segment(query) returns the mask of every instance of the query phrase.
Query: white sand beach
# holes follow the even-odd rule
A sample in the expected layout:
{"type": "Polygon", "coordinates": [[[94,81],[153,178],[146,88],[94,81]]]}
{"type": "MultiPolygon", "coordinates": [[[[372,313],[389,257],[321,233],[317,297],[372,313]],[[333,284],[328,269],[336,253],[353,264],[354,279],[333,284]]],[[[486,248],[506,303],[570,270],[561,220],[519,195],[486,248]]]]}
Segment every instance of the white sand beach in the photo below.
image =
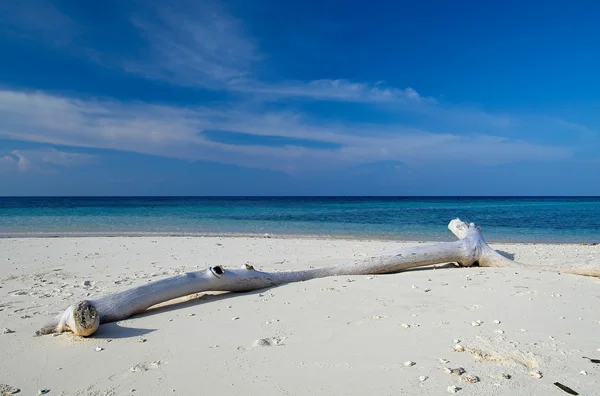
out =
{"type": "MultiPolygon", "coordinates": [[[[323,239],[204,237],[92,237],[88,238],[21,238],[0,240],[0,327],[11,331],[0,335],[0,383],[30,396],[47,389],[49,395],[446,395],[450,390],[466,395],[567,395],[553,383],[560,382],[582,395],[600,394],[600,366],[582,357],[600,359],[600,279],[596,278],[535,271],[481,268],[428,268],[387,275],[325,278],[242,294],[200,294],[117,323],[104,324],[90,339],[65,334],[35,337],[33,333],[70,304],[177,274],[214,265],[237,268],[247,262],[260,270],[279,271],[332,265],[384,250],[415,244],[406,242],[323,239]],[[446,372],[461,367],[466,372],[461,375],[446,372]],[[530,375],[539,371],[542,378],[530,375]]],[[[600,245],[490,244],[494,248],[514,255],[517,261],[541,265],[578,261],[600,260],[600,245]]]]}

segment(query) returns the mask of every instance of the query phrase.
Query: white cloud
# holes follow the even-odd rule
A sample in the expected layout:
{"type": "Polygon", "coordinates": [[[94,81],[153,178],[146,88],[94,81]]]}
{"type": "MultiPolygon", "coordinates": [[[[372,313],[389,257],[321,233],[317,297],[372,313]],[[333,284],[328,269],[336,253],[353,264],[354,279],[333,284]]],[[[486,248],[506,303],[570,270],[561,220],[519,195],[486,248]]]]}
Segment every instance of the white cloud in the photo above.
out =
{"type": "MultiPolygon", "coordinates": [[[[257,42],[246,34],[242,23],[215,3],[191,1],[177,7],[165,2],[151,7],[144,1],[147,12],[134,15],[131,21],[147,42],[147,46],[124,57],[87,48],[84,53],[98,55],[95,59],[110,60],[129,72],[179,85],[234,92],[236,97],[226,106],[198,106],[188,108],[140,103],[125,103],[114,100],[84,100],[47,94],[0,90],[0,137],[48,144],[121,150],[192,160],[200,159],[254,167],[291,171],[328,169],[376,161],[394,160],[419,167],[426,163],[495,164],[526,160],[549,161],[570,157],[575,150],[565,145],[559,147],[528,141],[520,118],[501,114],[493,114],[473,108],[445,105],[410,88],[393,88],[382,82],[355,82],[345,79],[327,78],[310,81],[263,81],[258,71],[268,69],[257,42]],[[324,122],[293,111],[265,111],[265,101],[290,99],[367,103],[391,105],[423,120],[421,129],[395,124],[324,122]],[[276,147],[226,144],[208,140],[202,131],[221,130],[257,135],[319,140],[340,145],[338,150],[322,150],[291,145],[276,147]],[[520,139],[502,137],[507,130],[520,139]]],[[[69,29],[71,21],[46,1],[46,13],[54,28],[42,31],[37,28],[39,20],[31,22],[25,8],[13,2],[6,10],[13,25],[37,34],[55,38],[69,29]]],[[[48,166],[60,166],[76,158],[54,154],[43,156],[20,152],[25,161],[33,159],[48,166]]],[[[553,122],[553,133],[560,133],[584,128],[573,124],[553,122]]],[[[21,159],[15,153],[0,158],[4,166],[18,167],[21,159]]],[[[536,117],[527,121],[527,128],[534,129],[544,124],[536,117]]]]}
{"type": "MultiPolygon", "coordinates": [[[[410,166],[419,166],[430,163],[484,164],[497,164],[525,160],[550,161],[569,157],[573,150],[567,147],[554,147],[480,134],[468,137],[447,133],[432,133],[399,125],[329,124],[313,121],[298,113],[280,112],[248,111],[240,104],[225,108],[183,108],[136,103],[132,104],[113,101],[86,101],[37,93],[0,91],[0,137],[48,144],[111,149],[193,160],[205,160],[251,167],[298,172],[312,170],[341,168],[367,162],[390,160],[400,161],[410,166]],[[263,136],[280,136],[290,138],[309,139],[338,144],[340,148],[333,150],[324,150],[293,145],[277,146],[227,144],[209,140],[201,132],[220,130],[263,136]]],[[[48,154],[35,157],[43,162],[57,165],[75,161],[78,157],[48,154]]]]}
{"type": "Polygon", "coordinates": [[[96,158],[92,155],[58,150],[54,148],[44,148],[40,149],[13,150],[8,154],[0,157],[0,171],[5,172],[25,172],[29,171],[49,173],[55,173],[59,167],[67,167],[85,164],[90,162],[96,158]]]}
{"type": "Polygon", "coordinates": [[[290,98],[304,98],[314,100],[323,100],[368,103],[388,103],[392,102],[410,104],[425,103],[436,104],[436,99],[421,96],[413,88],[402,89],[387,87],[380,83],[374,84],[353,82],[341,79],[334,80],[328,79],[323,79],[305,82],[299,81],[291,81],[276,83],[240,82],[235,85],[229,86],[231,90],[261,95],[275,99],[290,98]]]}
{"type": "Polygon", "coordinates": [[[20,155],[18,151],[14,150],[8,155],[0,156],[0,172],[4,172],[23,171],[27,170],[28,166],[28,161],[21,155],[20,155]]]}

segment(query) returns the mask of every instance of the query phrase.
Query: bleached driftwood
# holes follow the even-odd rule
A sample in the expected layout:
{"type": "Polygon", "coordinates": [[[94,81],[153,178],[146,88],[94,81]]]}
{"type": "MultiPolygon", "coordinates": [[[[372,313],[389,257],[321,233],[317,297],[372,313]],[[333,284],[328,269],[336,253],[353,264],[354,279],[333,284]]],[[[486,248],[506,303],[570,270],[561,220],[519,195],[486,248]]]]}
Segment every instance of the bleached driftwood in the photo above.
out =
{"type": "Polygon", "coordinates": [[[171,277],[100,298],[96,300],[82,301],[68,308],[37,332],[38,335],[70,331],[77,335],[84,336],[92,335],[101,324],[125,319],[160,303],[199,292],[218,291],[243,292],[276,286],[282,284],[332,276],[378,274],[391,273],[410,268],[454,262],[467,267],[476,264],[483,267],[509,267],[533,269],[593,276],[600,276],[600,268],[594,265],[584,266],[567,266],[559,268],[554,266],[539,266],[517,263],[501,255],[486,244],[479,227],[456,219],[451,221],[448,227],[459,239],[458,241],[404,248],[379,254],[363,259],[340,265],[307,270],[284,272],[263,272],[255,270],[252,266],[246,265],[240,269],[225,269],[220,266],[214,266],[207,269],[171,277]]]}

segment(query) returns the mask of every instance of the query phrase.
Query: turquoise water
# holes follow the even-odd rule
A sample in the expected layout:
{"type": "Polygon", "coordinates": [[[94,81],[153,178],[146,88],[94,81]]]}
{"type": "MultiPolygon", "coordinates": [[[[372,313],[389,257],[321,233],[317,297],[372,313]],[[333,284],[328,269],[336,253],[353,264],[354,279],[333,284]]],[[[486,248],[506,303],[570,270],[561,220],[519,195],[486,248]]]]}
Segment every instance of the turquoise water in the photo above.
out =
{"type": "Polygon", "coordinates": [[[333,235],[434,241],[455,239],[446,228],[450,220],[457,217],[482,226],[486,240],[493,241],[533,242],[576,242],[589,243],[600,242],[600,197],[563,198],[483,197],[276,197],[270,198],[247,197],[233,198],[179,197],[54,198],[0,198],[0,236],[44,235],[48,236],[109,234],[114,235],[132,235],[144,233],[178,235],[216,233],[333,235]]]}

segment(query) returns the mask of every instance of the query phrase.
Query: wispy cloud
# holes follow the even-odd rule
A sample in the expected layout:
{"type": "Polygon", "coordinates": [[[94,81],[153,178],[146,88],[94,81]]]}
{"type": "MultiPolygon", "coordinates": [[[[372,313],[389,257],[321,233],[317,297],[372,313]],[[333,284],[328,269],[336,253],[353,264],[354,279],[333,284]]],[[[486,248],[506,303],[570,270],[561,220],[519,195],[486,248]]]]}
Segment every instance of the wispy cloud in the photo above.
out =
{"type": "Polygon", "coordinates": [[[13,150],[10,154],[0,157],[0,172],[25,171],[29,168],[29,163],[27,159],[17,150],[13,150]]]}
{"type": "Polygon", "coordinates": [[[124,62],[123,66],[127,71],[141,74],[148,78],[166,81],[179,85],[224,90],[248,94],[267,100],[277,100],[289,98],[367,103],[387,102],[406,103],[435,103],[435,99],[421,96],[414,88],[401,89],[387,86],[382,82],[355,82],[344,79],[323,79],[308,81],[293,81],[265,82],[255,72],[269,56],[261,53],[256,42],[245,33],[242,23],[213,2],[204,2],[200,4],[189,4],[185,9],[168,5],[152,8],[156,12],[135,15],[131,20],[147,41],[150,54],[149,58],[133,59],[124,62]]]}
{"type": "Polygon", "coordinates": [[[218,89],[224,88],[242,78],[246,78],[250,75],[253,64],[261,58],[253,41],[244,34],[242,24],[232,16],[222,10],[218,4],[210,1],[201,3],[193,2],[186,2],[186,8],[177,8],[165,3],[159,6],[149,7],[150,11],[132,16],[132,22],[148,41],[149,55],[146,59],[131,59],[123,64],[127,71],[142,74],[147,77],[168,81],[180,85],[205,87],[218,89]]]}
{"type": "Polygon", "coordinates": [[[366,103],[400,103],[409,104],[426,103],[433,104],[437,102],[434,98],[422,97],[417,91],[412,88],[400,89],[386,86],[382,81],[374,84],[353,82],[348,80],[339,79],[335,80],[326,79],[303,82],[299,81],[285,81],[277,83],[265,83],[241,81],[229,88],[241,92],[245,92],[273,99],[300,98],[315,100],[321,100],[366,103]]]}
{"type": "MultiPolygon", "coordinates": [[[[531,140],[526,130],[551,126],[553,133],[594,133],[589,128],[566,122],[534,117],[529,118],[487,112],[474,108],[444,103],[410,88],[392,87],[383,82],[354,81],[336,77],[307,81],[266,79],[260,77],[268,68],[268,55],[261,52],[258,42],[247,34],[241,21],[228,13],[216,2],[190,2],[184,3],[142,3],[153,5],[130,16],[131,22],[147,46],[128,56],[121,54],[108,62],[134,74],[182,86],[236,93],[228,104],[184,107],[123,102],[116,100],[84,100],[38,92],[11,90],[0,91],[0,137],[56,145],[111,149],[191,160],[204,160],[297,173],[314,170],[341,168],[379,161],[399,161],[411,167],[439,164],[447,166],[449,154],[452,161],[461,164],[491,165],[522,161],[553,161],[572,157],[576,149],[562,142],[560,146],[547,145],[543,139],[531,140]],[[373,104],[409,113],[412,119],[419,117],[419,127],[410,126],[400,121],[361,123],[322,120],[313,115],[290,110],[291,106],[279,105],[291,99],[373,104]],[[251,142],[240,144],[218,138],[219,131],[252,136],[251,142]],[[286,142],[279,145],[261,143],[260,137],[277,137],[269,141],[286,142]],[[307,140],[323,143],[324,149],[298,143],[307,140]],[[277,106],[268,106],[278,100],[277,106]]],[[[4,2],[0,8],[9,27],[68,43],[72,25],[71,20],[48,2],[29,17],[28,9],[15,2],[4,2]],[[48,18],[50,25],[39,24],[40,18],[48,18]]],[[[17,151],[0,158],[2,166],[17,169],[30,168],[32,163],[58,167],[86,158],[52,154],[43,155],[17,151]]],[[[85,48],[85,55],[96,54],[104,62],[115,54],[98,52],[93,48],[85,48]]]]}
{"type": "MultiPolygon", "coordinates": [[[[145,45],[128,53],[109,53],[116,48],[120,48],[120,43],[106,43],[103,49],[85,46],[85,32],[76,23],[47,0],[36,0],[34,8],[19,2],[6,2],[0,5],[0,19],[17,34],[68,47],[71,51],[106,66],[121,68],[126,72],[142,76],[148,79],[168,82],[180,86],[230,92],[249,96],[254,100],[283,100],[293,98],[309,100],[366,103],[392,103],[410,105],[435,103],[436,99],[421,96],[414,88],[400,88],[389,86],[382,82],[359,82],[336,78],[304,81],[293,80],[265,81],[260,74],[268,69],[269,55],[262,53],[256,40],[246,33],[242,21],[225,11],[218,1],[164,3],[149,1],[136,8],[129,20],[145,45]],[[72,40],[77,34],[81,35],[77,41],[72,40]]],[[[109,36],[105,40],[115,39],[119,36],[109,36]]]]}
{"type": "MultiPolygon", "coordinates": [[[[345,167],[373,161],[396,160],[413,167],[435,162],[444,163],[449,152],[455,160],[467,164],[497,164],[525,160],[550,161],[569,157],[574,152],[571,148],[550,146],[486,135],[462,136],[449,133],[435,133],[403,127],[402,125],[326,124],[297,113],[283,112],[249,112],[244,107],[212,108],[203,107],[183,108],[136,103],[132,104],[113,101],[86,101],[37,93],[0,91],[0,137],[58,145],[115,149],[192,160],[206,160],[245,166],[294,172],[345,167]],[[210,139],[219,131],[256,135],[255,144],[232,144],[210,139]],[[333,145],[335,149],[324,149],[293,144],[292,139],[307,139],[333,145]],[[279,146],[260,144],[259,136],[279,136],[292,141],[279,146]]],[[[59,161],[55,155],[53,162],[59,161]]]]}
{"type": "Polygon", "coordinates": [[[80,165],[89,163],[94,160],[96,156],[87,154],[63,151],[53,148],[42,148],[40,149],[13,150],[8,154],[0,157],[0,171],[7,172],[26,172],[30,171],[48,173],[56,173],[60,167],[67,167],[80,165]]]}

